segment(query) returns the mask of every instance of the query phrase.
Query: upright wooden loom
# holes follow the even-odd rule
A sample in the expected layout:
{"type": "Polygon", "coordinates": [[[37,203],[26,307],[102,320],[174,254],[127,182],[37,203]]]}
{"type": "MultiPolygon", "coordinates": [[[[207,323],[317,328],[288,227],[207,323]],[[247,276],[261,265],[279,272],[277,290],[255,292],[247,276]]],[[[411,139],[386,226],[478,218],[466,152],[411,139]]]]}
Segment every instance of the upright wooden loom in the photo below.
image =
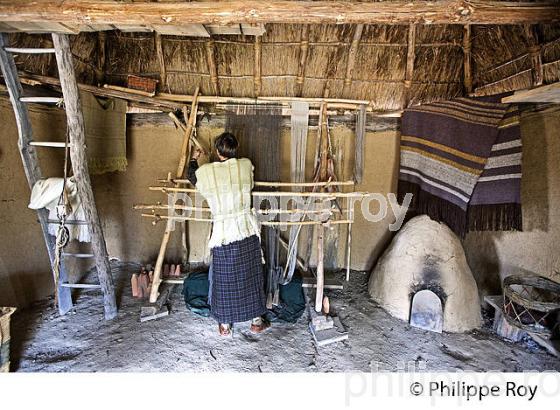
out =
{"type": "MultiPolygon", "coordinates": [[[[155,303],[159,295],[159,287],[163,283],[162,270],[165,254],[172,230],[172,221],[186,221],[212,222],[212,218],[203,218],[186,216],[166,215],[157,214],[156,210],[174,211],[179,210],[209,212],[209,208],[184,206],[176,204],[176,194],[181,193],[196,193],[197,189],[184,187],[185,184],[190,184],[189,180],[183,178],[191,141],[201,148],[200,143],[192,136],[196,123],[196,114],[198,107],[198,88],[192,103],[186,127],[171,114],[175,122],[185,133],[181,151],[180,161],[175,178],[160,179],[159,182],[166,182],[169,186],[152,186],[148,189],[173,195],[172,206],[157,204],[140,204],[134,205],[134,209],[151,210],[151,213],[142,213],[143,217],[154,218],[154,224],[166,219],[166,227],[154,269],[153,281],[150,296],[150,303],[155,303]]],[[[320,112],[319,142],[320,146],[319,167],[319,172],[314,182],[291,183],[283,182],[255,182],[255,186],[268,187],[304,187],[313,188],[313,192],[261,191],[252,193],[253,196],[268,197],[279,197],[292,196],[321,198],[328,203],[339,198],[344,198],[348,200],[365,196],[368,193],[352,192],[327,192],[327,189],[340,186],[354,186],[354,181],[346,181],[340,182],[327,180],[328,168],[327,158],[328,144],[326,127],[327,103],[323,103],[320,112]]],[[[345,220],[343,214],[340,219],[331,219],[335,212],[327,212],[328,218],[321,221],[304,220],[291,222],[285,221],[277,221],[261,222],[262,226],[295,225],[310,225],[318,227],[317,261],[317,277],[315,310],[320,311],[322,305],[324,281],[323,248],[323,236],[325,227],[338,224],[345,224],[349,225],[346,261],[346,278],[349,279],[351,244],[351,227],[354,221],[354,214],[348,205],[346,210],[340,210],[341,214],[348,213],[345,220]]],[[[271,211],[261,210],[260,213],[273,212],[285,213],[296,212],[307,214],[317,213],[317,210],[285,210],[271,211]]],[[[183,249],[186,245],[186,240],[183,233],[183,249]]]]}

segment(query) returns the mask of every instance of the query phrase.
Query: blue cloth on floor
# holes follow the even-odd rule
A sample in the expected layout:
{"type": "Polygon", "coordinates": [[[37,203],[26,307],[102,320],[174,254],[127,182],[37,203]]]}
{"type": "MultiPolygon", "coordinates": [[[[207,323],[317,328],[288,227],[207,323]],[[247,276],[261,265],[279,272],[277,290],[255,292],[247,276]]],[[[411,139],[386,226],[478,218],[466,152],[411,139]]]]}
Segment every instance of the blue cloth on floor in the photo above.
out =
{"type": "MultiPolygon", "coordinates": [[[[302,278],[297,272],[293,277],[291,282],[285,285],[280,285],[280,304],[267,311],[264,315],[265,319],[273,322],[275,321],[293,323],[297,321],[304,313],[306,304],[302,286],[302,278]]],[[[210,306],[208,302],[209,288],[209,276],[207,271],[192,272],[184,282],[182,293],[184,296],[186,307],[194,313],[207,317],[210,316],[210,306]]]]}
{"type": "Polygon", "coordinates": [[[305,310],[306,302],[303,291],[302,284],[303,281],[301,275],[295,273],[288,284],[279,286],[279,290],[280,304],[267,311],[265,318],[269,321],[279,321],[291,323],[294,323],[301,317],[305,310]]]}
{"type": "Polygon", "coordinates": [[[190,273],[183,283],[183,288],[182,292],[185,302],[187,308],[195,313],[206,317],[210,315],[210,306],[208,302],[209,287],[208,272],[204,271],[190,273]]]}

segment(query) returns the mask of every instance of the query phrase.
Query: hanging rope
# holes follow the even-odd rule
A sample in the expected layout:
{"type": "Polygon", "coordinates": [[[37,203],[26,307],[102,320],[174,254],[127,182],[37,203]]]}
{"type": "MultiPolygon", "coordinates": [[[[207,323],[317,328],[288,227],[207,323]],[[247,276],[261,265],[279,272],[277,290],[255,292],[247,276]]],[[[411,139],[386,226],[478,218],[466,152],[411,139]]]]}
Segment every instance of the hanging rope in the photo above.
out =
{"type": "Polygon", "coordinates": [[[69,139],[69,132],[67,131],[66,136],[65,147],[64,168],[63,187],[58,202],[56,210],[59,224],[56,236],[54,261],[53,266],[55,285],[55,303],[58,303],[58,295],[60,271],[62,254],[64,247],[68,244],[70,235],[66,222],[67,215],[71,212],[66,187],[68,175],[69,139]]]}

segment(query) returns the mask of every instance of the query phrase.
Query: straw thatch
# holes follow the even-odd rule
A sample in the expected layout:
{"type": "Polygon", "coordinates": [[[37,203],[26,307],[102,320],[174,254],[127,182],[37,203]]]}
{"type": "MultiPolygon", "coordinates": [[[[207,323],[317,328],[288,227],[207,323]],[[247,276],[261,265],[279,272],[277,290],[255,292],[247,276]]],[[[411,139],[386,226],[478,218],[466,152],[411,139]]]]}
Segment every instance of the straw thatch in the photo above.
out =
{"type": "MultiPolygon", "coordinates": [[[[415,104],[464,95],[463,72],[463,27],[458,25],[418,25],[416,29],[413,68],[409,91],[405,91],[409,25],[364,25],[353,60],[350,54],[356,25],[321,25],[267,24],[261,43],[260,96],[289,96],[322,97],[327,90],[331,98],[370,100],[373,108],[379,110],[402,109],[404,92],[408,93],[407,103],[415,104]],[[300,66],[305,44],[308,44],[304,67],[300,66]],[[347,78],[348,64],[353,64],[351,78],[347,78]],[[303,73],[303,83],[298,88],[298,77],[303,73]]],[[[174,36],[162,36],[162,49],[167,81],[159,83],[160,90],[177,94],[192,94],[198,85],[202,94],[252,98],[255,94],[255,37],[239,35],[213,35],[209,38],[174,36]],[[217,79],[213,77],[211,64],[215,64],[217,79]]],[[[477,94],[489,94],[531,87],[533,79],[529,42],[522,26],[472,26],[471,34],[472,80],[477,94]]],[[[73,37],[72,47],[79,81],[94,85],[101,78],[107,84],[126,85],[127,75],[134,74],[160,79],[161,68],[157,53],[154,33],[128,33],[109,31],[106,35],[106,61],[100,61],[98,33],[83,33],[73,37]]],[[[560,26],[550,24],[536,26],[543,67],[544,83],[558,82],[560,69],[560,26]]],[[[57,75],[52,55],[17,56],[19,69],[44,75],[57,75]]],[[[12,34],[10,41],[17,46],[49,46],[50,38],[45,35],[12,34]]]]}

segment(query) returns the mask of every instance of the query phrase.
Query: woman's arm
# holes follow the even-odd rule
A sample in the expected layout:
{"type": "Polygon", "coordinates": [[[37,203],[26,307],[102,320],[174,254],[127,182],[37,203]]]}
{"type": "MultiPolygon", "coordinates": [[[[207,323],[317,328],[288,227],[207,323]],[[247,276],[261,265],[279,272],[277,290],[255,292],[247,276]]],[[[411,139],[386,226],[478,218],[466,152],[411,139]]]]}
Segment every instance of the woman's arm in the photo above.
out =
{"type": "Polygon", "coordinates": [[[196,171],[199,167],[198,163],[198,159],[201,154],[201,150],[197,149],[193,152],[187,171],[187,179],[195,186],[197,182],[196,171]]]}
{"type": "Polygon", "coordinates": [[[187,179],[195,186],[197,182],[196,171],[199,167],[197,159],[192,159],[189,161],[189,165],[187,171],[187,179]]]}

